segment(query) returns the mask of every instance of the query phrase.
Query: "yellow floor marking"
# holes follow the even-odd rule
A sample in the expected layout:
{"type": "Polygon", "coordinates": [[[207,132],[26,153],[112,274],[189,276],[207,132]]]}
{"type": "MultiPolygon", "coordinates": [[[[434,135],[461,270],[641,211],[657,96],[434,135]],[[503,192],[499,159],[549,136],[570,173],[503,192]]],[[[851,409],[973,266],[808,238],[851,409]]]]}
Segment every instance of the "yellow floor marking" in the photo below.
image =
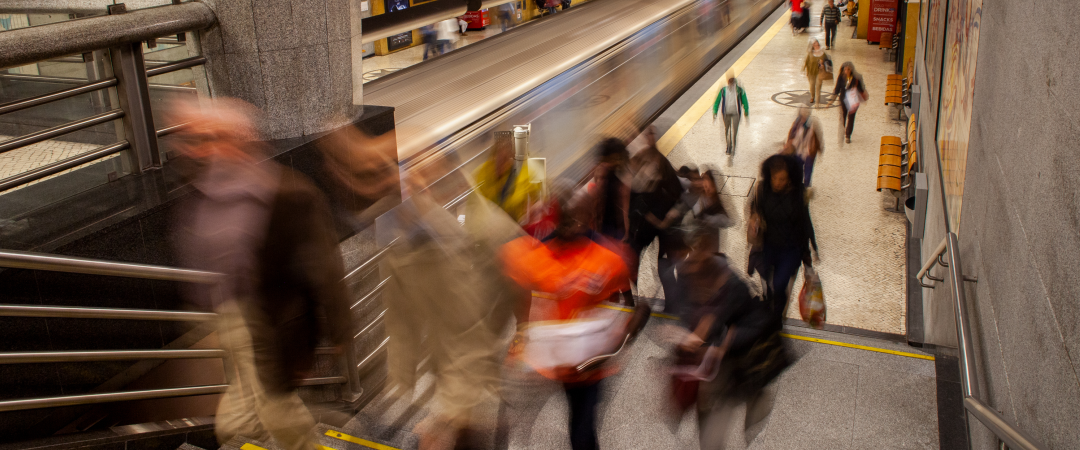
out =
{"type": "Polygon", "coordinates": [[[317,450],[337,450],[333,448],[320,445],[317,445],[317,450]]]}
{"type": "Polygon", "coordinates": [[[239,448],[242,450],[268,450],[264,448],[250,443],[245,443],[239,448]]]}
{"type": "MultiPolygon", "coordinates": [[[[630,308],[616,306],[612,305],[604,304],[600,304],[599,307],[609,309],[621,311],[626,312],[633,312],[634,310],[630,308]]],[[[678,320],[678,317],[670,315],[659,313],[654,312],[650,316],[667,319],[678,320]]]]}
{"type": "Polygon", "coordinates": [[[901,356],[927,360],[931,361],[935,360],[934,356],[892,350],[835,341],[781,333],[781,336],[793,339],[838,346],[858,349],[901,356]]]}
{"type": "MultiPolygon", "coordinates": [[[[721,77],[685,112],[657,142],[657,147],[664,155],[668,155],[698,121],[703,115],[709,112],[722,86],[726,85],[727,79],[726,74],[721,77]]],[[[777,22],[735,62],[729,71],[734,73],[736,79],[750,63],[766,46],[776,34],[790,22],[790,11],[779,18],[777,22]]]]}
{"type": "Polygon", "coordinates": [[[399,450],[399,449],[374,442],[369,441],[332,430],[328,430],[324,435],[334,438],[342,440],[360,445],[377,450],[399,450]]]}

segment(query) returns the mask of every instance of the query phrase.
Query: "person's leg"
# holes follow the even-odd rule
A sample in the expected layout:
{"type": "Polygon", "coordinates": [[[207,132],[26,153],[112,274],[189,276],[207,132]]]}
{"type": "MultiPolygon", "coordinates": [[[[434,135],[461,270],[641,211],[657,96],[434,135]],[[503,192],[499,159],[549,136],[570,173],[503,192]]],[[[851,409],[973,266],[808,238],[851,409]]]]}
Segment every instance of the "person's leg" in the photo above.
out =
{"type": "Polygon", "coordinates": [[[820,72],[814,85],[813,95],[817,103],[824,103],[821,97],[821,89],[823,82],[823,78],[820,72]]]}
{"type": "Polygon", "coordinates": [[[816,101],[817,97],[816,96],[816,92],[815,87],[818,81],[816,76],[808,74],[807,79],[809,86],[810,96],[811,94],[810,104],[813,105],[816,101]]]}
{"type": "Polygon", "coordinates": [[[746,403],[745,419],[744,424],[744,435],[748,446],[753,441],[763,428],[763,422],[770,415],[774,405],[776,389],[771,383],[750,396],[746,403]]]}
{"type": "Polygon", "coordinates": [[[846,117],[846,137],[849,141],[853,131],[855,118],[858,111],[853,111],[848,113],[846,117]]]}
{"type": "Polygon", "coordinates": [[[813,167],[815,159],[816,158],[812,156],[808,156],[804,161],[804,182],[806,187],[811,187],[811,179],[813,171],[813,167]]]}
{"type": "Polygon", "coordinates": [[[737,139],[738,131],[741,119],[741,115],[737,113],[734,114],[732,119],[731,144],[729,153],[733,153],[735,148],[737,147],[737,139]]]}
{"type": "Polygon", "coordinates": [[[569,406],[569,427],[571,446],[573,450],[599,450],[596,427],[596,416],[600,393],[600,381],[592,384],[584,385],[577,384],[573,385],[564,385],[569,406]]]}
{"type": "Polygon", "coordinates": [[[733,114],[722,114],[725,129],[726,147],[726,152],[730,154],[732,151],[733,144],[731,124],[733,114]]]}
{"type": "Polygon", "coordinates": [[[835,47],[836,43],[836,38],[838,27],[838,23],[833,22],[829,25],[827,33],[831,38],[831,42],[830,47],[835,47]]]}
{"type": "Polygon", "coordinates": [[[780,251],[774,260],[774,269],[772,278],[773,304],[774,312],[778,315],[781,323],[786,314],[786,309],[790,299],[791,290],[791,286],[798,272],[801,262],[801,256],[799,250],[793,250],[780,251]]]}

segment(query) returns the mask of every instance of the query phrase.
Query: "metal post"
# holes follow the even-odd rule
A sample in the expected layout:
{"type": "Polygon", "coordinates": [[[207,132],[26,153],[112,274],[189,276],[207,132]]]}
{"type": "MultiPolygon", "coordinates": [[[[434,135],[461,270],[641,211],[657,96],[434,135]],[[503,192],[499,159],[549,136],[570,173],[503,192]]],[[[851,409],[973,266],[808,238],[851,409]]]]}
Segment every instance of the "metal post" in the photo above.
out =
{"type": "Polygon", "coordinates": [[[525,161],[529,155],[529,137],[531,133],[531,124],[526,125],[516,125],[513,127],[513,131],[515,155],[515,160],[520,161],[525,161]]]}
{"type": "Polygon", "coordinates": [[[344,376],[347,381],[341,388],[341,396],[344,401],[351,403],[355,402],[360,398],[363,393],[363,389],[360,385],[359,371],[357,368],[357,364],[355,352],[355,336],[343,350],[343,354],[340,359],[340,363],[344,371],[344,376]]]}
{"type": "Polygon", "coordinates": [[[112,48],[113,71],[119,82],[117,88],[121,108],[126,112],[123,120],[126,137],[131,144],[131,152],[132,172],[139,173],[149,168],[162,166],[150,103],[144,60],[140,41],[112,48]]]}

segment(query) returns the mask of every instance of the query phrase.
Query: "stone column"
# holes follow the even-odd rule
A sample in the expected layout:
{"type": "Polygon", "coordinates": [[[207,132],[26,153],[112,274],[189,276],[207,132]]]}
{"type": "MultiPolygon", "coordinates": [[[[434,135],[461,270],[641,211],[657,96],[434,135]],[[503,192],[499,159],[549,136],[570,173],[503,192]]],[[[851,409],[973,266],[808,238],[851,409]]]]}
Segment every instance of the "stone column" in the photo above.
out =
{"type": "Polygon", "coordinates": [[[362,114],[361,54],[354,51],[360,44],[361,29],[359,0],[204,0],[215,12],[219,24],[200,33],[200,46],[207,59],[206,70],[209,94],[214,97],[236,97],[251,103],[265,111],[264,134],[267,139],[285,139],[314,134],[343,126],[362,114]]]}

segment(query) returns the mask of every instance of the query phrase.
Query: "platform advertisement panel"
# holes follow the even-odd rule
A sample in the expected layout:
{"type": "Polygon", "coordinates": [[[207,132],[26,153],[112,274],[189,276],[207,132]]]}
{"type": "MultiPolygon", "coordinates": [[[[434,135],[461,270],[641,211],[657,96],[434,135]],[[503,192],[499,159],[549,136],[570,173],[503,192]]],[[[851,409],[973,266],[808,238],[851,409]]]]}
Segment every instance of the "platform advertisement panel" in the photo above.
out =
{"type": "Polygon", "coordinates": [[[895,33],[896,31],[898,4],[897,0],[871,0],[870,5],[870,19],[867,37],[867,42],[880,42],[880,37],[882,33],[895,33]]]}
{"type": "Polygon", "coordinates": [[[461,17],[468,22],[468,30],[480,30],[490,24],[490,19],[487,9],[467,12],[461,17]]]}
{"type": "Polygon", "coordinates": [[[976,72],[982,13],[982,0],[951,0],[948,5],[944,55],[944,66],[942,75],[937,136],[941,170],[950,229],[958,231],[962,207],[975,89],[976,72]]]}

